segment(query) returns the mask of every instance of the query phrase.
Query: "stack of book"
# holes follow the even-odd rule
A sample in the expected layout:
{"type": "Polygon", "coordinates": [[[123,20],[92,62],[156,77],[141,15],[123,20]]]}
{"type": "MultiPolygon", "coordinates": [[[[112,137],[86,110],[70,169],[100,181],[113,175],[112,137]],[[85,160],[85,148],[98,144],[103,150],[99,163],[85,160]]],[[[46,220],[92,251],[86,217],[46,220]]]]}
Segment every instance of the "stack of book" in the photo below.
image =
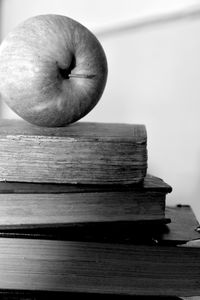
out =
{"type": "Polygon", "coordinates": [[[24,121],[10,120],[1,120],[0,126],[0,293],[15,292],[20,297],[35,293],[34,298],[40,293],[57,293],[56,298],[63,293],[70,295],[76,293],[106,295],[191,296],[200,293],[199,271],[200,263],[200,253],[196,244],[189,248],[191,241],[199,239],[199,226],[189,206],[170,208],[166,207],[166,195],[172,191],[171,187],[160,178],[147,174],[147,133],[144,125],[89,123],[80,122],[61,128],[43,128],[31,125],[24,121]]]}

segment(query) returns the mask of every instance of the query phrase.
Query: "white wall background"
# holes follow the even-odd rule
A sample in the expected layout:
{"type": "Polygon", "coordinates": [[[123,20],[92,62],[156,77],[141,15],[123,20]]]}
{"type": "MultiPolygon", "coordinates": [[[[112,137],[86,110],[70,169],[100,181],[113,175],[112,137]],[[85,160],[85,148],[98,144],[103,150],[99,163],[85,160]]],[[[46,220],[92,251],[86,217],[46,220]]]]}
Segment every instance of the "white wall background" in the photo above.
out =
{"type": "MultiPolygon", "coordinates": [[[[147,127],[148,137],[148,171],[153,174],[162,178],[173,187],[173,192],[167,196],[167,204],[172,205],[178,203],[187,203],[191,205],[200,221],[200,100],[200,16],[198,18],[147,28],[136,31],[129,31],[107,36],[99,35],[100,40],[106,52],[109,65],[109,74],[107,86],[102,98],[97,106],[82,120],[104,122],[144,123],[147,127]]],[[[179,0],[103,0],[99,1],[93,0],[42,0],[1,0],[2,8],[1,21],[2,38],[18,23],[29,17],[37,14],[50,13],[63,14],[73,18],[82,23],[94,32],[98,33],[100,29],[110,24],[131,20],[161,12],[167,12],[194,4],[200,5],[200,1],[179,0]]],[[[5,106],[2,111],[4,117],[15,117],[5,106]]]]}

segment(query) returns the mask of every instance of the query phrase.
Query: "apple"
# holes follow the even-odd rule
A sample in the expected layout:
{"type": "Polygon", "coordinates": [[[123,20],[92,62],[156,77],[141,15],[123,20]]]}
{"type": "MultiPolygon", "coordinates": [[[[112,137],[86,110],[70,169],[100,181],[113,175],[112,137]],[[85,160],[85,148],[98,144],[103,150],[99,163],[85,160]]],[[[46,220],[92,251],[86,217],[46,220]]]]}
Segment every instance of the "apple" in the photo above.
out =
{"type": "Polygon", "coordinates": [[[30,18],[17,26],[3,41],[0,47],[0,98],[6,102],[9,107],[21,117],[30,123],[41,126],[53,127],[64,126],[78,120],[87,114],[97,103],[101,97],[105,87],[107,78],[107,62],[105,53],[100,43],[95,36],[85,27],[76,21],[65,16],[49,14],[47,15],[41,15],[30,18]]]}

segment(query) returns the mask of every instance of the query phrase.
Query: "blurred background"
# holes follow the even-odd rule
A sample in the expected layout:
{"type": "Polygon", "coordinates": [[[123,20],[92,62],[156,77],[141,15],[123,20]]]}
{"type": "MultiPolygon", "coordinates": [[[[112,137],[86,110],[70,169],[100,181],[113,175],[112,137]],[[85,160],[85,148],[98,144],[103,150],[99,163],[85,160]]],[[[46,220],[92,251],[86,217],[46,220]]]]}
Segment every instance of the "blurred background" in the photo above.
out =
{"type": "MultiPolygon", "coordinates": [[[[148,137],[148,172],[156,176],[160,177],[173,187],[173,192],[167,196],[167,205],[173,205],[179,203],[191,205],[196,215],[200,221],[200,67],[200,1],[178,0],[87,0],[0,0],[0,38],[3,39],[8,32],[20,22],[32,16],[39,14],[53,13],[65,15],[75,19],[83,24],[96,34],[105,50],[108,61],[109,73],[106,89],[99,103],[82,121],[133,123],[141,123],[146,125],[148,137]]],[[[1,102],[0,118],[18,118],[1,102]]]]}

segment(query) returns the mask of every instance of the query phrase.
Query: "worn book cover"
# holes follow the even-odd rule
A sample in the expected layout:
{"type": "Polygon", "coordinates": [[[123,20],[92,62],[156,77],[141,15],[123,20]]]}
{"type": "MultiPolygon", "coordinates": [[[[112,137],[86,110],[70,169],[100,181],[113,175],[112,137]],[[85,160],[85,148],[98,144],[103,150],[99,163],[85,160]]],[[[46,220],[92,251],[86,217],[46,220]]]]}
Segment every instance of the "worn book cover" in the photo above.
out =
{"type": "Polygon", "coordinates": [[[89,184],[125,184],[141,182],[146,174],[147,164],[147,135],[145,126],[138,124],[120,124],[77,122],[66,127],[52,128],[47,128],[35,126],[20,120],[0,120],[0,181],[35,182],[89,184]]]}

